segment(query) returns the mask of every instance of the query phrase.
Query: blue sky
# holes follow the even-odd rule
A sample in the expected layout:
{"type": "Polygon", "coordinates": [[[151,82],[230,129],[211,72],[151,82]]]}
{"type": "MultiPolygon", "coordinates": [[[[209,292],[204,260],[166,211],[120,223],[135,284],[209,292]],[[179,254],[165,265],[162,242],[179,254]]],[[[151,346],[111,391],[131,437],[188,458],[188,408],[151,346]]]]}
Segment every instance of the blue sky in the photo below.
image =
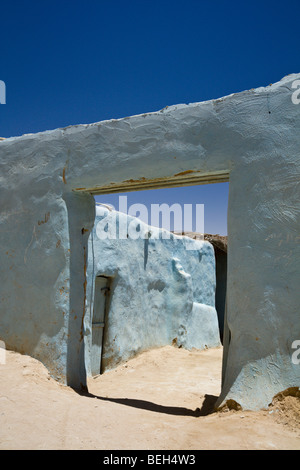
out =
{"type": "MultiPolygon", "coordinates": [[[[6,105],[0,105],[0,137],[8,137],[81,123],[88,123],[159,110],[167,105],[195,102],[216,98],[232,93],[276,82],[289,73],[299,72],[299,41],[300,37],[299,16],[299,1],[292,0],[286,3],[264,0],[248,2],[235,1],[167,0],[87,1],[67,0],[17,1],[1,2],[0,42],[1,46],[0,79],[6,82],[6,105]]],[[[205,230],[210,233],[226,233],[226,220],[228,184],[129,193],[129,203],[140,202],[150,204],[154,198],[162,203],[191,201],[195,204],[205,204],[205,230]]],[[[112,201],[107,195],[103,200],[112,201]]]]}

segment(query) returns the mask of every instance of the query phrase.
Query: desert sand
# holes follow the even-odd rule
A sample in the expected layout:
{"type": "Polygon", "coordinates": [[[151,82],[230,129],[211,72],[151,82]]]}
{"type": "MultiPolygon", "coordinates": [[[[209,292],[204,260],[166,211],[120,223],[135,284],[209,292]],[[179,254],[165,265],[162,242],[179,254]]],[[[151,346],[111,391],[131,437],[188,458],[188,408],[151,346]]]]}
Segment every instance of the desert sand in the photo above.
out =
{"type": "Polygon", "coordinates": [[[145,352],[114,369],[89,380],[88,393],[80,394],[70,388],[60,384],[50,377],[46,368],[38,360],[6,350],[6,364],[0,364],[0,450],[81,450],[224,450],[300,450],[300,398],[290,396],[275,400],[268,409],[257,412],[241,410],[214,411],[214,403],[220,392],[222,348],[189,351],[170,346],[145,352]]]}

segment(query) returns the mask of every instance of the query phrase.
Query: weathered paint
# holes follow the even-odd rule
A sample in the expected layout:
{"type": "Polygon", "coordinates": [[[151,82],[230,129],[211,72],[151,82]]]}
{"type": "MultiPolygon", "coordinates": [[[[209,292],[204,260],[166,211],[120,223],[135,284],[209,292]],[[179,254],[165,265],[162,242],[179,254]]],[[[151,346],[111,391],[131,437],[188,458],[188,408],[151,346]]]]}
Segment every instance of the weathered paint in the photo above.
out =
{"type": "Polygon", "coordinates": [[[272,85],[250,90],[207,102],[172,106],[157,112],[87,125],[81,125],[2,140],[0,146],[1,211],[0,216],[1,260],[1,313],[0,336],[7,346],[34,356],[43,361],[55,377],[77,387],[86,383],[82,335],[82,320],[84,308],[84,248],[88,249],[88,233],[81,229],[92,230],[96,210],[91,192],[146,189],[149,180],[149,188],[213,182],[221,175],[230,179],[228,210],[228,262],[226,338],[230,338],[224,349],[223,386],[219,404],[228,399],[236,400],[245,408],[256,409],[267,405],[275,394],[288,387],[300,386],[300,367],[291,361],[291,343],[300,337],[299,306],[300,302],[299,279],[299,214],[298,207],[300,128],[300,106],[292,101],[293,83],[300,78],[300,74],[293,74],[272,85]],[[38,224],[49,212],[48,223],[38,224]],[[193,172],[182,176],[173,176],[186,171],[193,172]],[[59,295],[62,285],[66,295],[59,295]],[[129,183],[130,179],[141,183],[129,183]]]}

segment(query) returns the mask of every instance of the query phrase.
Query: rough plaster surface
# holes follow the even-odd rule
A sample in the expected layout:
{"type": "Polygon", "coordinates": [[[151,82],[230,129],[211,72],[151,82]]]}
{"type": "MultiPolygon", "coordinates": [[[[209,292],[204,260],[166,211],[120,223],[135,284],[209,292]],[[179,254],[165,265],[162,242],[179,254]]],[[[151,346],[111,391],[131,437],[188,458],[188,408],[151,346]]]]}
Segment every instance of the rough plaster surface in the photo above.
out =
{"type": "Polygon", "coordinates": [[[87,313],[85,317],[86,363],[87,374],[91,376],[89,359],[91,352],[93,308],[95,277],[101,275],[111,278],[110,291],[107,304],[105,333],[103,341],[103,362],[105,369],[109,369],[141,352],[149,349],[174,343],[187,349],[201,349],[220,346],[218,319],[215,307],[215,286],[216,282],[214,249],[209,242],[177,236],[154,227],[148,226],[138,219],[119,212],[107,210],[102,206],[96,206],[95,226],[89,238],[89,260],[87,272],[87,313]],[[98,223],[100,228],[106,226],[109,232],[101,232],[108,238],[102,239],[97,235],[98,223]],[[126,229],[126,239],[118,237],[120,224],[126,229]],[[118,228],[115,239],[111,239],[109,229],[118,228]],[[136,226],[132,233],[139,239],[130,239],[130,224],[136,226]]]}
{"type": "Polygon", "coordinates": [[[292,99],[294,81],[300,79],[300,74],[291,74],[277,83],[205,102],[172,106],[154,113],[10,138],[0,142],[0,233],[1,307],[0,336],[7,346],[40,359],[49,369],[54,377],[75,387],[86,384],[83,332],[86,303],[88,248],[89,232],[93,226],[95,213],[94,202],[90,192],[121,191],[230,180],[228,211],[228,279],[222,390],[219,403],[233,398],[245,408],[256,409],[267,405],[277,392],[300,384],[300,366],[291,362],[291,343],[300,337],[299,304],[299,185],[300,107],[292,99]]]}

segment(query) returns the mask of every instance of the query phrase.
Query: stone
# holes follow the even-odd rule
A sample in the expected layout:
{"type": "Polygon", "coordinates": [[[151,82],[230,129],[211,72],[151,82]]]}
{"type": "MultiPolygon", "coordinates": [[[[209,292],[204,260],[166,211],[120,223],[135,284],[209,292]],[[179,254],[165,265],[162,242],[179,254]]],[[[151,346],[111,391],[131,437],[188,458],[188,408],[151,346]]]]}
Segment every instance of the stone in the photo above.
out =
{"type": "Polygon", "coordinates": [[[265,408],[278,392],[300,384],[300,367],[291,360],[293,352],[292,344],[300,338],[299,306],[300,302],[299,277],[299,184],[300,114],[297,96],[300,74],[291,74],[268,86],[244,91],[206,102],[174,105],[157,112],[9,138],[0,141],[0,246],[1,304],[0,337],[7,347],[32,356],[44,363],[54,378],[75,388],[86,387],[86,372],[84,356],[84,325],[87,297],[88,242],[95,218],[94,194],[101,194],[229,181],[228,220],[228,263],[225,319],[224,323],[222,389],[217,405],[233,400],[245,409],[265,408]]]}

